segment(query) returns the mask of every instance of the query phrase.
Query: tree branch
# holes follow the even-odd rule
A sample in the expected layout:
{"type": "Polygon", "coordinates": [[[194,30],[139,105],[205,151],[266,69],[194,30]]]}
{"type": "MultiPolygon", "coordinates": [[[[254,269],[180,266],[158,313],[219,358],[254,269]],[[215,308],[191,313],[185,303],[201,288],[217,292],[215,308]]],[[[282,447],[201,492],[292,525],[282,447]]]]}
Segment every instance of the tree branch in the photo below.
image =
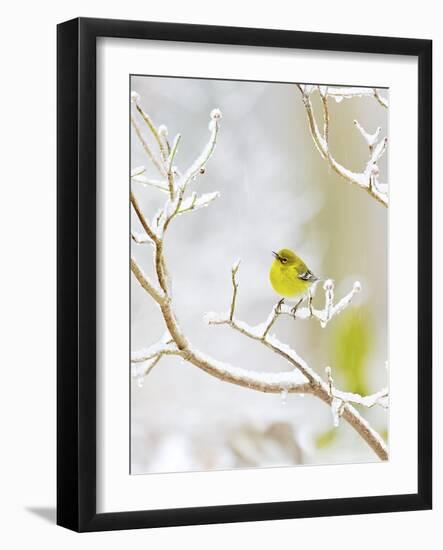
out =
{"type": "Polygon", "coordinates": [[[379,102],[383,101],[375,89],[367,89],[371,91],[366,94],[366,89],[357,88],[358,92],[345,94],[346,88],[339,88],[339,93],[332,87],[327,87],[325,91],[319,87],[296,85],[300,91],[307,116],[309,127],[314,143],[321,155],[335,172],[350,183],[363,189],[384,206],[388,207],[388,194],[384,191],[386,184],[378,183],[378,171],[377,162],[384,152],[387,144],[387,138],[385,138],[375,147],[375,138],[378,138],[380,132],[370,135],[356,122],[356,126],[365,138],[374,138],[369,146],[370,157],[363,172],[354,172],[346,168],[332,156],[329,145],[329,119],[328,96],[338,98],[353,97],[361,95],[370,95],[376,97],[379,102]],[[321,132],[316,121],[311,101],[311,95],[316,88],[319,92],[322,104],[324,127],[323,132],[321,132]],[[373,148],[379,152],[374,158],[373,148]]]}

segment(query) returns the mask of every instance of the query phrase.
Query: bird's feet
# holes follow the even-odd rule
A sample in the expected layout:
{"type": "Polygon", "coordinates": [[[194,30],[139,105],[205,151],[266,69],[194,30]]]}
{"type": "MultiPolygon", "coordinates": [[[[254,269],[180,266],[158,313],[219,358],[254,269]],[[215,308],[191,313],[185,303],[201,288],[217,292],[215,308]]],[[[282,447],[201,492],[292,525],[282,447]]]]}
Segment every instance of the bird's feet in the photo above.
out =
{"type": "Polygon", "coordinates": [[[312,304],[313,300],[313,296],[310,290],[309,289],[308,296],[308,307],[311,318],[313,315],[313,308],[312,304]]]}
{"type": "Polygon", "coordinates": [[[277,304],[275,308],[275,312],[277,315],[281,314],[281,308],[284,303],[284,298],[282,298],[277,304]]]}
{"type": "Polygon", "coordinates": [[[303,298],[301,298],[291,309],[290,313],[291,313],[294,319],[296,319],[296,313],[298,308],[302,302],[303,300],[303,298]]]}

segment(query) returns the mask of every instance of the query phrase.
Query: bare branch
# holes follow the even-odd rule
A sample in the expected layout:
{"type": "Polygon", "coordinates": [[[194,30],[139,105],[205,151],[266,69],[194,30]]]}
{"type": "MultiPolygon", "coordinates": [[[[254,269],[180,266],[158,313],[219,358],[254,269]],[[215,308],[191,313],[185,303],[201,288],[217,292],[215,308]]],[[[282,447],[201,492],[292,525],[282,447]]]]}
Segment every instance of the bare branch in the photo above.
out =
{"type": "Polygon", "coordinates": [[[229,319],[232,321],[234,314],[235,310],[236,300],[238,288],[238,284],[236,281],[236,275],[238,271],[240,263],[240,259],[232,266],[231,271],[231,277],[233,288],[233,293],[231,302],[229,319]]]}
{"type": "Polygon", "coordinates": [[[279,315],[280,314],[282,301],[280,301],[274,308],[271,312],[264,324],[265,326],[263,333],[263,339],[266,339],[267,336],[277,319],[279,315]]]}
{"type": "Polygon", "coordinates": [[[146,170],[145,166],[138,166],[131,170],[131,178],[133,178],[142,175],[146,172],[146,170]]]}
{"type": "Polygon", "coordinates": [[[134,242],[138,244],[149,244],[153,245],[154,244],[152,240],[144,233],[139,233],[132,230],[131,231],[131,237],[134,242]]]}
{"type": "Polygon", "coordinates": [[[163,304],[165,300],[165,295],[158,289],[154,285],[149,279],[142,271],[139,267],[135,260],[131,257],[131,269],[140,284],[148,293],[158,304],[163,304]]]}
{"type": "Polygon", "coordinates": [[[170,154],[168,158],[168,172],[172,171],[173,164],[178,148],[178,147],[181,137],[180,133],[179,135],[178,133],[174,139],[172,148],[170,154]]]}
{"type": "Polygon", "coordinates": [[[130,197],[131,203],[136,213],[143,228],[151,240],[156,244],[159,240],[157,236],[151,228],[148,223],[133,192],[131,190],[130,197]]]}
{"type": "Polygon", "coordinates": [[[373,88],[373,94],[376,99],[384,108],[388,108],[388,103],[386,99],[382,98],[379,94],[378,90],[375,88],[373,88]]]}

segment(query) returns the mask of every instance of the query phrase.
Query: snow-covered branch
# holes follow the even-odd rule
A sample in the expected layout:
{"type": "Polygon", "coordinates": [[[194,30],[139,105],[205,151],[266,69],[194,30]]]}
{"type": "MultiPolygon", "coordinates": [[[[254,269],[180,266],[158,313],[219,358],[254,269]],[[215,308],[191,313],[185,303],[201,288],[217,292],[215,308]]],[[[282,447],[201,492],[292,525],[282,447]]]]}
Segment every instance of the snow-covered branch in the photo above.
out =
{"type": "Polygon", "coordinates": [[[305,307],[297,307],[296,310],[288,305],[281,302],[278,305],[277,316],[282,314],[289,315],[297,319],[304,319],[313,318],[318,320],[322,328],[325,328],[331,319],[343,311],[352,301],[355,295],[361,290],[361,286],[358,281],[354,282],[352,289],[342,298],[337,302],[334,303],[334,280],[328,279],[323,283],[323,288],[325,292],[325,304],[323,309],[317,309],[312,305],[313,291],[307,298],[309,304],[305,307]]]}
{"type": "Polygon", "coordinates": [[[178,184],[179,188],[185,190],[189,182],[195,178],[200,172],[200,174],[204,173],[206,164],[214,152],[220,125],[220,121],[222,117],[221,111],[218,109],[213,109],[210,114],[210,120],[208,128],[209,128],[210,136],[207,143],[200,154],[187,170],[185,171],[178,184]]]}
{"type": "MultiPolygon", "coordinates": [[[[276,306],[264,323],[254,327],[238,319],[235,314],[238,287],[237,278],[239,262],[234,263],[230,273],[233,289],[229,312],[224,316],[207,315],[207,320],[212,324],[227,324],[245,336],[261,343],[277,355],[286,359],[289,370],[273,373],[259,372],[228,364],[210,356],[193,347],[183,332],[175,315],[164,251],[164,241],[169,225],[176,215],[197,210],[212,203],[219,193],[185,196],[189,182],[205,171],[205,167],[214,150],[219,129],[221,114],[217,108],[211,112],[209,129],[210,133],[209,141],[195,161],[181,174],[180,170],[172,165],[177,153],[179,138],[175,139],[172,148],[168,144],[164,132],[154,126],[153,122],[140,107],[140,99],[137,93],[133,93],[132,97],[139,113],[156,140],[160,150],[159,161],[150,149],[145,151],[152,162],[157,161],[162,175],[167,175],[168,193],[164,207],[159,210],[152,221],[148,221],[135,196],[131,190],[131,204],[145,232],[141,238],[133,232],[133,241],[138,242],[150,241],[154,250],[153,259],[156,280],[152,281],[142,270],[135,259],[131,259],[131,270],[139,284],[158,305],[167,331],[161,341],[132,354],[133,375],[141,385],[144,378],[160,361],[164,355],[175,355],[222,381],[265,393],[279,393],[284,397],[289,393],[312,394],[331,406],[334,399],[341,399],[337,393],[332,394],[328,385],[294,350],[271,334],[270,330],[286,306],[282,303],[276,306]]],[[[382,439],[350,404],[343,399],[342,415],[370,446],[382,461],[388,458],[386,446],[382,439]]],[[[310,300],[308,308],[310,315],[326,323],[350,302],[356,288],[338,303],[333,305],[333,285],[331,281],[327,289],[325,310],[318,311],[313,308],[310,300]]],[[[145,170],[139,167],[133,171],[133,180],[144,176],[145,170]]],[[[302,309],[296,311],[296,316],[302,318],[302,309]]],[[[143,135],[135,130],[142,141],[143,135]]]]}
{"type": "MultiPolygon", "coordinates": [[[[381,97],[377,89],[376,88],[358,87],[337,87],[328,87],[328,95],[334,98],[338,103],[345,99],[349,99],[359,97],[374,97],[383,107],[388,108],[388,102],[385,98],[381,97]]],[[[310,93],[315,86],[310,86],[311,90],[307,91],[310,93]]],[[[304,86],[306,88],[308,87],[304,86]]]]}
{"type": "Polygon", "coordinates": [[[331,404],[331,410],[334,426],[338,427],[340,419],[348,406],[352,403],[369,408],[378,405],[386,409],[388,408],[388,402],[389,396],[388,389],[384,388],[373,394],[366,396],[361,396],[360,394],[340,391],[334,385],[331,368],[328,366],[325,370],[327,381],[329,394],[332,399],[331,404]]]}
{"type": "Polygon", "coordinates": [[[180,214],[208,206],[210,203],[220,196],[220,194],[217,190],[216,192],[206,193],[199,196],[196,192],[193,192],[191,196],[183,200],[176,214],[180,214]]]}
{"type": "Polygon", "coordinates": [[[356,127],[367,143],[369,151],[369,158],[362,172],[354,172],[348,169],[336,160],[331,152],[329,144],[329,137],[330,115],[328,105],[328,98],[332,97],[337,101],[353,97],[369,96],[373,97],[382,105],[387,108],[387,102],[378,92],[376,88],[343,88],[306,85],[296,84],[301,93],[307,116],[310,130],[314,143],[321,155],[335,172],[350,183],[356,185],[365,190],[380,203],[387,207],[388,199],[387,184],[379,182],[379,176],[378,161],[386,150],[387,138],[380,139],[381,128],[377,128],[372,135],[364,129],[359,122],[353,121],[356,127]],[[315,91],[319,92],[322,105],[323,117],[323,130],[320,129],[315,116],[311,100],[311,96],[315,91]]]}

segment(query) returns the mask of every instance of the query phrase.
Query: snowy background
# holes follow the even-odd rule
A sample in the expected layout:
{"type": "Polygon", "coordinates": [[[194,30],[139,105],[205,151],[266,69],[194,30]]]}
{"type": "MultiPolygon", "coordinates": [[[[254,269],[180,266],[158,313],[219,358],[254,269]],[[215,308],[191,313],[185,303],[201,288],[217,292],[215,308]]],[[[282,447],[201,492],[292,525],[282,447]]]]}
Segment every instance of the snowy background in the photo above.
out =
{"type": "MultiPolygon", "coordinates": [[[[323,329],[313,320],[279,319],[272,331],[291,346],[323,377],[325,365],[330,365],[337,385],[342,390],[370,394],[387,384],[387,210],[364,192],[339,179],[328,167],[315,148],[309,132],[301,97],[296,85],[133,76],[130,87],[141,95],[141,104],[157,125],[166,124],[171,139],[180,131],[182,138],[175,164],[185,169],[199,154],[208,137],[209,112],[217,106],[222,112],[221,129],[214,155],[207,164],[206,171],[192,186],[200,192],[220,191],[221,196],[208,207],[176,218],[166,235],[165,254],[172,277],[175,309],[183,330],[196,347],[217,358],[245,368],[267,372],[289,369],[287,364],[266,349],[225,327],[208,327],[202,318],[206,311],[227,311],[231,295],[230,266],[240,257],[242,261],[239,273],[238,316],[253,325],[264,320],[277,300],[267,278],[273,251],[285,247],[294,248],[317,275],[335,279],[337,298],[348,292],[357,279],[363,288],[350,307],[323,329]]],[[[278,395],[262,394],[222,382],[177,358],[163,358],[140,386],[133,380],[131,391],[131,473],[143,473],[356,462],[378,460],[360,437],[344,422],[334,429],[330,410],[318,398],[289,395],[285,403],[278,395]]],[[[351,170],[360,171],[367,159],[367,146],[353,123],[354,117],[371,133],[380,125],[383,135],[387,135],[388,113],[372,97],[330,101],[330,143],[334,156],[351,170]]],[[[163,336],[164,325],[157,308],[132,277],[131,302],[131,331],[132,349],[147,347],[163,336]]],[[[133,185],[142,207],[151,217],[164,200],[162,192],[133,185]]],[[[132,134],[131,167],[146,165],[149,175],[157,177],[135,135],[132,134]]],[[[385,410],[375,408],[361,412],[385,438],[388,418],[385,410]]],[[[151,263],[149,247],[133,245],[133,253],[147,273],[151,263]]],[[[380,163],[382,180],[386,180],[386,154],[380,163]]],[[[321,116],[318,97],[315,102],[317,116],[321,116]]]]}

